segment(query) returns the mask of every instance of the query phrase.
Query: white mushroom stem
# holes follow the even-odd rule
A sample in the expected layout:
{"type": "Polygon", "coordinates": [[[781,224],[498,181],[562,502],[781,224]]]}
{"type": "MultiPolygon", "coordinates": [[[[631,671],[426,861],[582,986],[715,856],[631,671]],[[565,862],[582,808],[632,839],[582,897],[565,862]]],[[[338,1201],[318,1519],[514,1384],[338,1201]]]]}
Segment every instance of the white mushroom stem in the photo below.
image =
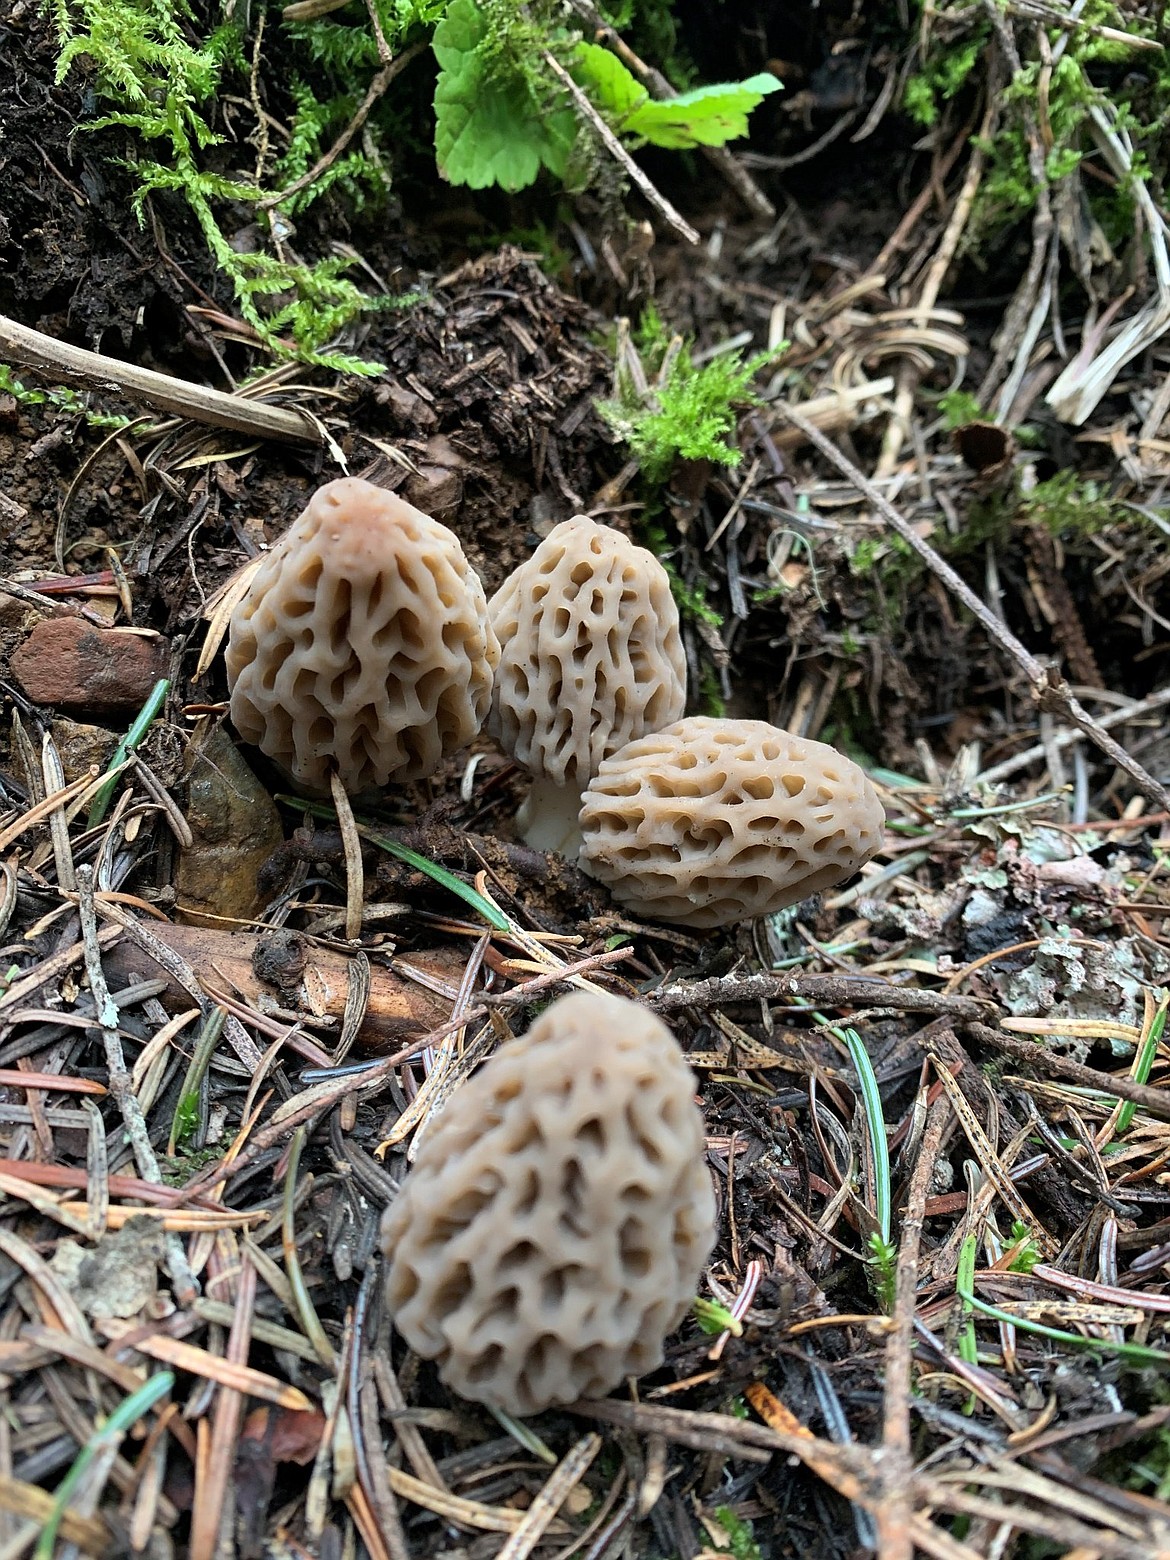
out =
{"type": "Polygon", "coordinates": [[[559,854],[575,862],[582,842],[579,820],[581,793],[575,785],[559,785],[548,779],[536,778],[528,795],[518,810],[516,818],[517,829],[524,842],[534,849],[559,854]]]}

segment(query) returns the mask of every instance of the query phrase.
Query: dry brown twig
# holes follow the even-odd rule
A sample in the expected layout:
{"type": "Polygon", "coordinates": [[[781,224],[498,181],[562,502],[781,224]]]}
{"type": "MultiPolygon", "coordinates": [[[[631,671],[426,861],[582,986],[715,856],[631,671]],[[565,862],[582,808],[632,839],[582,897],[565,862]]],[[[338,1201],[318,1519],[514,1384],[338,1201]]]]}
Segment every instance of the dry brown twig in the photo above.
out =
{"type": "Polygon", "coordinates": [[[95,390],[119,395],[164,412],[259,438],[296,443],[320,444],[324,442],[319,426],[296,410],[272,405],[240,395],[228,394],[64,343],[0,315],[0,358],[43,373],[58,381],[75,382],[95,390]]]}
{"type": "Polygon", "coordinates": [[[889,1560],[911,1560],[914,1544],[908,1495],[914,1462],[911,1443],[910,1398],[912,1383],[912,1348],[917,1299],[920,1248],[926,1199],[950,1113],[948,1100],[941,1096],[931,1108],[910,1182],[905,1215],[901,1225],[895,1281],[894,1324],[886,1340],[882,1466],[887,1480],[886,1493],[875,1511],[881,1554],[889,1560]]]}
{"type": "Polygon", "coordinates": [[[646,199],[677,232],[690,243],[696,244],[701,240],[698,232],[657,189],[645,173],[637,164],[579,86],[551,52],[545,51],[543,55],[545,63],[569,93],[579,111],[589,123],[613,158],[617,161],[646,199]]]}
{"type": "Polygon", "coordinates": [[[845,475],[885,521],[984,627],[990,638],[1013,659],[1029,681],[1033,696],[1039,705],[1062,715],[1093,741],[1107,757],[1130,776],[1139,790],[1160,809],[1170,810],[1170,791],[1145,770],[1076,699],[1062,678],[1040,662],[985,605],[955,571],[917,532],[848,458],[795,408],[778,402],[780,411],[845,475]]]}

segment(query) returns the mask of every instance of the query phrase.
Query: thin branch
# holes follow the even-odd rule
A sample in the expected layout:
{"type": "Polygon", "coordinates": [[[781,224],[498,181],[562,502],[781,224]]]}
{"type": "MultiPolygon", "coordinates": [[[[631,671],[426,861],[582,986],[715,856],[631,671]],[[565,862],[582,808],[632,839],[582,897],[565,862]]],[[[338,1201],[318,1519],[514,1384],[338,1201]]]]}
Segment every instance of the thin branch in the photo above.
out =
{"type": "Polygon", "coordinates": [[[290,185],[258,202],[258,210],[268,210],[278,206],[308,188],[340,157],[363,126],[370,112],[396,76],[423,51],[424,44],[420,42],[412,46],[394,59],[381,66],[371,81],[364,98],[349,123],[326,153],[309,169],[290,185]]]}
{"type": "Polygon", "coordinates": [[[646,994],[645,1000],[659,1011],[669,1012],[688,1007],[703,1008],[737,1002],[755,1003],[797,998],[823,1008],[853,1007],[882,1008],[962,1019],[976,1019],[990,1015],[993,1005],[977,998],[936,992],[899,985],[878,978],[826,975],[760,973],[734,974],[662,986],[646,994]]]}
{"type": "Polygon", "coordinates": [[[125,395],[127,399],[166,413],[261,438],[318,445],[324,441],[320,428],[299,412],[209,388],[67,344],[0,315],[0,359],[35,370],[60,381],[77,382],[89,388],[108,393],[125,395]]]}
{"type": "MultiPolygon", "coordinates": [[[[653,98],[667,102],[679,94],[661,72],[641,59],[606,21],[590,0],[570,0],[573,11],[595,29],[595,42],[607,46],[644,82],[653,98]]],[[[727,181],[754,215],[768,221],[775,220],[776,208],[745,167],[726,145],[699,147],[706,159],[727,181]]]]}
{"type": "MultiPolygon", "coordinates": [[[[84,960],[97,1019],[105,1048],[110,1092],[118,1104],[140,1177],[145,1181],[161,1186],[162,1179],[143,1113],[125,1062],[119,1026],[119,1013],[109,991],[102,966],[95,907],[94,871],[90,864],[81,864],[76,869],[79,914],[84,950],[84,960]]],[[[176,1234],[166,1236],[167,1265],[178,1300],[188,1305],[199,1292],[182,1243],[176,1234]]]]}
{"type": "Polygon", "coordinates": [[[1062,1080],[1074,1086],[1095,1090],[1107,1096],[1131,1101],[1156,1120],[1170,1121],[1170,1091],[1134,1082],[1129,1077],[1113,1075],[1071,1060],[1034,1041],[1024,1040],[1006,1031],[997,1030],[980,1023],[965,1025],[968,1034],[980,1044],[1010,1055],[1034,1068],[1037,1073],[1062,1080]]]}
{"type": "Polygon", "coordinates": [[[641,170],[582,90],[551,52],[545,51],[543,55],[545,62],[572,97],[579,111],[588,121],[610,153],[622,167],[647,200],[674,229],[691,244],[698,244],[701,236],[656,188],[645,173],[641,170]]]}
{"type": "Polygon", "coordinates": [[[1033,695],[1041,707],[1061,714],[1088,736],[1113,763],[1127,772],[1141,792],[1161,810],[1170,810],[1170,791],[1152,776],[1110,736],[1108,732],[1080,703],[1057,672],[1041,663],[982,602],[955,571],[915,530],[853,463],[803,415],[790,406],[779,405],[782,414],[846,476],[887,523],[983,626],[990,638],[1014,660],[1031,683],[1033,695]]]}

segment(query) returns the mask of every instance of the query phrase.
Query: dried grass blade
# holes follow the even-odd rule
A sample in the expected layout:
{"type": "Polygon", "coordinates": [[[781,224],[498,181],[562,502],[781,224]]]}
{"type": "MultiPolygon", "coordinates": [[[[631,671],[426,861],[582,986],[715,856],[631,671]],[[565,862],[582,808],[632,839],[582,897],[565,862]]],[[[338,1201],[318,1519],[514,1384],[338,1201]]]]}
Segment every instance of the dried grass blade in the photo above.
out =
{"type": "Polygon", "coordinates": [[[1049,1256],[1055,1251],[1055,1244],[1039,1219],[1032,1212],[1005,1170],[976,1115],[946,1064],[932,1053],[935,1069],[984,1173],[1016,1221],[1024,1224],[1035,1233],[1036,1244],[1049,1256]]]}
{"type": "Polygon", "coordinates": [[[330,773],[330,788],[343,843],[346,874],[346,906],[345,937],[348,942],[357,942],[361,936],[362,916],[364,901],[364,874],[361,851],[361,843],[354,814],[347,793],[336,771],[330,773]]]}
{"type": "Polygon", "coordinates": [[[5,849],[30,829],[41,823],[59,809],[81,796],[88,790],[101,784],[103,778],[89,773],[62,787],[31,807],[12,823],[0,831],[0,850],[5,849]]]}
{"type": "MultiPolygon", "coordinates": [[[[54,1497],[37,1487],[7,1475],[0,1474],[0,1508],[19,1516],[27,1518],[41,1526],[48,1522],[54,1510],[54,1497]]],[[[91,1555],[102,1556],[110,1554],[111,1535],[106,1523],[100,1519],[84,1517],[65,1509],[58,1520],[58,1532],[61,1538],[80,1547],[91,1555]]]]}
{"type": "MultiPolygon", "coordinates": [[[[197,1460],[189,1560],[214,1560],[228,1493],[228,1483],[234,1463],[244,1403],[240,1391],[225,1387],[219,1394],[215,1406],[207,1455],[197,1460]]],[[[225,1363],[245,1367],[250,1346],[256,1287],[256,1270],[245,1257],[240,1267],[234,1313],[228,1340],[225,1363]]]]}
{"type": "Polygon", "coordinates": [[[436,1489],[402,1470],[388,1466],[386,1472],[392,1491],[404,1499],[449,1520],[485,1531],[511,1534],[521,1525],[525,1514],[505,1508],[489,1506],[436,1489]]]}
{"type": "Polygon", "coordinates": [[[88,1219],[88,1206],[74,1202],[68,1203],[61,1197],[37,1187],[32,1183],[0,1174],[0,1192],[19,1199],[40,1213],[85,1238],[94,1238],[88,1219]],[[80,1207],[85,1213],[78,1213],[80,1207]]]}
{"type": "MultiPolygon", "coordinates": [[[[293,1411],[307,1411],[313,1408],[312,1401],[300,1390],[252,1367],[235,1364],[194,1345],[162,1335],[134,1339],[133,1349],[154,1359],[228,1388],[293,1411]]],[[[125,1328],[116,1330],[114,1337],[119,1336],[125,1328]]]]}
{"type": "Polygon", "coordinates": [[[572,1447],[537,1494],[516,1530],[498,1552],[497,1560],[525,1560],[540,1541],[567,1497],[584,1476],[600,1449],[603,1441],[597,1433],[588,1433],[572,1447]]]}

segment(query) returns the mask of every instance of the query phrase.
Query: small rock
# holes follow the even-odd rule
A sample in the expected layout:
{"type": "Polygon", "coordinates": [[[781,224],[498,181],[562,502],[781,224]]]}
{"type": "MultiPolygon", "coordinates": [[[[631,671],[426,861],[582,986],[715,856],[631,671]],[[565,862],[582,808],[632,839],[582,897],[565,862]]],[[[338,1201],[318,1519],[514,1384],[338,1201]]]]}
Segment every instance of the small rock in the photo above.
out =
{"type": "Polygon", "coordinates": [[[119,740],[119,735],[102,726],[81,723],[62,717],[51,722],[50,729],[60,757],[66,783],[71,783],[87,774],[95,765],[100,773],[107,768],[119,740]]]}
{"type": "Polygon", "coordinates": [[[192,736],[185,766],[188,779],[187,821],[194,837],[193,845],[180,853],[176,882],[179,916],[194,925],[222,925],[222,918],[252,919],[265,900],[258,886],[259,869],[283,840],[283,825],[276,806],[222,727],[203,724],[192,736]]]}
{"type": "Polygon", "coordinates": [[[168,674],[169,646],[160,634],[134,629],[98,629],[80,617],[62,616],[41,620],[11,658],[11,670],[31,701],[91,716],[124,715],[139,710],[158,679],[168,674]]]}
{"type": "Polygon", "coordinates": [[[434,428],[438,421],[436,413],[420,396],[395,381],[379,383],[374,392],[375,402],[387,411],[391,420],[404,429],[415,433],[428,431],[434,428]]]}

